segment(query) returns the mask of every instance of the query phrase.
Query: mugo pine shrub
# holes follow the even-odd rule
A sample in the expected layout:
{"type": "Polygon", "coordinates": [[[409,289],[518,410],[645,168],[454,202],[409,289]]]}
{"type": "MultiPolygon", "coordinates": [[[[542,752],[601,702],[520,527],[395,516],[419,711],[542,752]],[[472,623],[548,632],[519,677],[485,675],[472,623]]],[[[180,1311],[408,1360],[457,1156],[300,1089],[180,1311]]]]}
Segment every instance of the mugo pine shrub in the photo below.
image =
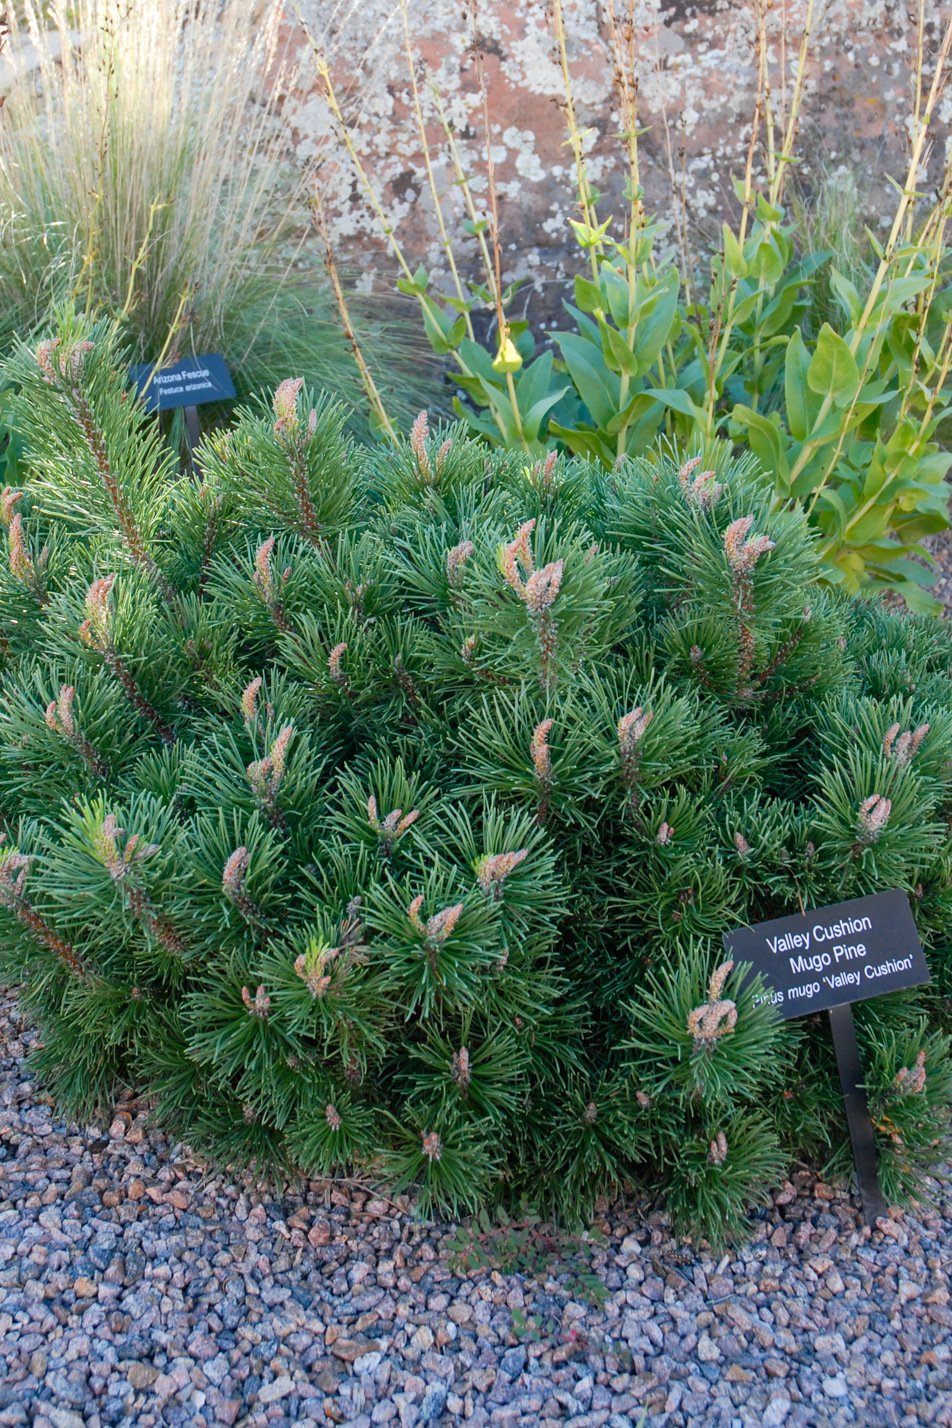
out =
{"type": "Polygon", "coordinates": [[[775,510],[757,469],[723,451],[710,471],[671,455],[615,468],[487,450],[455,430],[432,436],[422,416],[404,448],[355,453],[342,441],[339,415],[285,381],[272,404],[208,439],[196,480],[171,480],[163,447],[125,386],[110,344],[95,332],[19,352],[12,369],[28,479],[3,493],[0,917],[4,968],[44,1031],[35,1067],[74,1112],[92,1113],[129,1082],[150,1094],[158,1121],[217,1161],[273,1174],[355,1172],[421,1191],[423,1208],[459,1215],[502,1196],[576,1221],[627,1182],[656,1189],[681,1224],[721,1239],[798,1155],[846,1168],[842,1108],[824,1022],[780,1025],[723,959],[721,933],[740,923],[895,885],[909,891],[935,976],[930,989],[863,1004],[859,1013],[887,1194],[911,1194],[938,1153],[951,1091],[947,1039],[952,904],[950,638],[941,624],[855,603],[816,584],[815,551],[801,511],[775,510]]]}

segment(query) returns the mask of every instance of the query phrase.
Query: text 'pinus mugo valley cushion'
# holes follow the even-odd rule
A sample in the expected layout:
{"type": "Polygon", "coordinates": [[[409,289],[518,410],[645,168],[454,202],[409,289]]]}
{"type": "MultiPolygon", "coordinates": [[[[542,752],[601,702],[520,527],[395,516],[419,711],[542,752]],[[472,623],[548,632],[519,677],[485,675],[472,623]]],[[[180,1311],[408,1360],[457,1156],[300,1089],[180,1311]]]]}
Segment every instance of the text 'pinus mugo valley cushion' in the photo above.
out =
{"type": "Polygon", "coordinates": [[[420,1192],[422,1209],[460,1215],[501,1197],[576,1221],[625,1184],[656,1191],[680,1224],[719,1239],[742,1228],[745,1209],[781,1180],[793,1157],[846,1170],[849,1156],[828,1029],[816,1017],[785,1023],[720,949],[726,929],[893,888],[908,892],[933,977],[930,985],[857,1006],[883,1188],[891,1199],[916,1193],[940,1150],[952,1088],[948,1055],[952,897],[952,643],[943,624],[849,601],[822,586],[803,514],[777,506],[756,467],[722,449],[706,461],[663,454],[613,469],[495,451],[419,419],[405,447],[350,450],[337,413],[287,381],[272,401],[206,439],[195,478],[180,478],[156,428],[126,387],[121,356],[95,331],[20,350],[9,369],[25,451],[23,489],[3,491],[0,910],[3,967],[43,1029],[35,1065],[65,1107],[89,1115],[130,1083],[152,1099],[158,1121],[209,1158],[278,1175],[355,1173],[420,1192]]]}

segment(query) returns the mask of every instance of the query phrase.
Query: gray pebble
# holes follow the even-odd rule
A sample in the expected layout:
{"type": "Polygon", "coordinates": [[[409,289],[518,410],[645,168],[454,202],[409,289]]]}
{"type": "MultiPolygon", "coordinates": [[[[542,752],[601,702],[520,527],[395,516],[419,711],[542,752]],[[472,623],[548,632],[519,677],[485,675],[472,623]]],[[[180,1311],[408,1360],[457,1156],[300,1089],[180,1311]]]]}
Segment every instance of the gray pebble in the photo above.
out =
{"type": "Polygon", "coordinates": [[[414,1219],[409,1200],[395,1206],[353,1186],[316,1185],[274,1201],[257,1198],[250,1187],[208,1179],[184,1146],[171,1146],[136,1114],[132,1129],[98,1153],[89,1149],[106,1131],[65,1125],[42,1104],[21,1063],[35,1041],[11,996],[0,995],[0,1147],[7,1151],[0,1200],[0,1428],[165,1428],[247,1424],[249,1428],[453,1424],[471,1428],[633,1428],[647,1421],[654,1427],[793,1428],[904,1428],[949,1422],[952,1406],[948,1256],[952,1211],[947,1185],[932,1187],[937,1207],[871,1234],[849,1197],[798,1172],[771,1208],[756,1213],[749,1242],[723,1256],[673,1239],[666,1219],[642,1201],[616,1207],[598,1220],[599,1239],[566,1241],[579,1270],[596,1273],[606,1292],[597,1302],[575,1297],[569,1275],[486,1269],[460,1275],[445,1244],[455,1228],[414,1219]]]}

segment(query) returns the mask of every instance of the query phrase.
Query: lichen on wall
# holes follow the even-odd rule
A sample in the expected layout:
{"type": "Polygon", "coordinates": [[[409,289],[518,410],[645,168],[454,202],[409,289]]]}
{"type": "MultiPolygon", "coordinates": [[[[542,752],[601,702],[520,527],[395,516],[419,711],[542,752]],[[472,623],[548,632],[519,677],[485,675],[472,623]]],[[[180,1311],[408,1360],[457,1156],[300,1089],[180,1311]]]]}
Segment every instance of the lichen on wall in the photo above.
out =
{"type": "MultiPolygon", "coordinates": [[[[435,91],[452,123],[476,201],[486,206],[486,145],[473,45],[475,35],[483,52],[506,277],[531,279],[540,313],[552,314],[573,261],[568,218],[577,212],[573,159],[565,140],[564,95],[550,7],[539,0],[480,0],[461,9],[456,0],[407,0],[411,39],[435,180],[456,254],[464,269],[478,271],[476,244],[464,229],[465,213],[438,119],[435,91]]],[[[758,81],[755,0],[704,0],[700,3],[635,0],[641,165],[647,205],[673,245],[680,214],[695,253],[736,207],[732,180],[744,170],[758,81]]],[[[797,144],[796,183],[807,188],[826,172],[850,171],[872,222],[890,209],[889,175],[901,181],[905,172],[914,36],[906,7],[888,0],[816,0],[805,80],[803,117],[797,144]]],[[[366,0],[345,10],[324,0],[306,0],[303,13],[316,43],[328,56],[359,157],[407,254],[439,278],[446,266],[413,108],[401,12],[396,0],[366,0]]],[[[579,124],[586,133],[589,175],[601,193],[599,216],[624,216],[627,171],[612,69],[606,0],[564,0],[567,47],[579,124]]],[[[337,253],[352,267],[391,272],[395,267],[352,165],[342,151],[317,81],[289,98],[298,157],[320,165],[337,253]]],[[[808,0],[779,0],[766,10],[772,107],[779,114],[792,91],[808,0]]],[[[923,182],[933,181],[944,157],[938,143],[923,182]]],[[[930,0],[926,21],[934,37],[941,7],[930,0]]],[[[936,117],[948,134],[950,100],[936,117]]],[[[620,15],[627,0],[614,0],[620,15]]]]}

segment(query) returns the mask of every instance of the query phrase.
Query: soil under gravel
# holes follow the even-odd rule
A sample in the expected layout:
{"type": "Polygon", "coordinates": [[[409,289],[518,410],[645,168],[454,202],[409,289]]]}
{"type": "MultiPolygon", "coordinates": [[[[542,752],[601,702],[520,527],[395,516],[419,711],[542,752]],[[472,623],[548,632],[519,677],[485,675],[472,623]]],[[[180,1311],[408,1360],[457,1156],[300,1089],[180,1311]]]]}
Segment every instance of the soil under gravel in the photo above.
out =
{"type": "Polygon", "coordinates": [[[253,1425],[496,1424],[511,1428],[665,1425],[952,1425],[952,1187],[936,1183],[936,1208],[866,1226],[846,1193],[797,1174],[754,1219],[749,1243],[719,1258],[673,1240],[665,1219],[640,1202],[602,1216],[595,1239],[562,1246],[538,1274],[484,1267],[466,1274],[453,1257],[453,1227],[418,1221],[405,1200],[394,1203],[357,1188],[312,1185],[307,1194],[257,1201],[233,1184],[206,1180],[184,1151],[149,1131],[141,1117],[121,1110],[111,1127],[66,1125],[31,1081],[22,1062],[34,1039],[11,994],[0,998],[0,1425],[69,1428],[104,1425],[253,1425]],[[594,1274],[604,1288],[596,1299],[582,1292],[581,1273],[594,1274]]]}

